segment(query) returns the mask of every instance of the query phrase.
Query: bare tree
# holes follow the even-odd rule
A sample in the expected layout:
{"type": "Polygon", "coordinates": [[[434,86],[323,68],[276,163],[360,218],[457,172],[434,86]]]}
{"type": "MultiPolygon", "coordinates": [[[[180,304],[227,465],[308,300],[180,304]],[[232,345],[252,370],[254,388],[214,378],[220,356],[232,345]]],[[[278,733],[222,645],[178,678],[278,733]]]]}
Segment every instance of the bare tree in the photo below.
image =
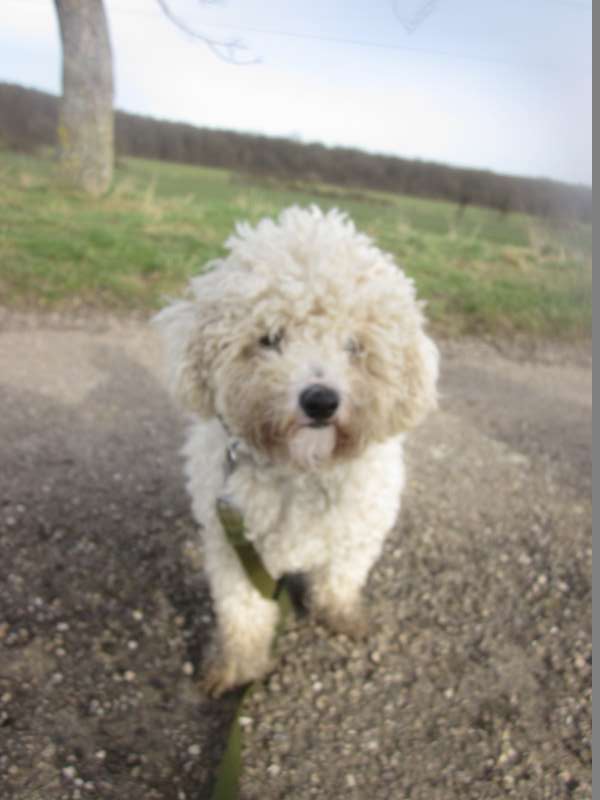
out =
{"type": "MultiPolygon", "coordinates": [[[[93,195],[100,195],[108,189],[112,181],[114,158],[113,68],[108,23],[103,0],[54,0],[60,27],[63,55],[63,91],[60,109],[58,133],[58,149],[63,179],[70,185],[93,195]]],[[[233,64],[256,63],[256,59],[242,59],[239,54],[246,49],[240,40],[216,40],[192,29],[172,11],[166,0],[157,0],[158,5],[167,18],[188,35],[204,43],[219,57],[233,64]]],[[[198,0],[199,3],[210,3],[212,0],[198,0]]]]}
{"type": "Polygon", "coordinates": [[[100,195],[108,189],[112,180],[114,159],[113,85],[112,56],[107,18],[102,0],[54,0],[59,22],[63,54],[62,86],[63,90],[59,119],[58,136],[59,160],[63,177],[68,184],[93,195],[100,195]]]}

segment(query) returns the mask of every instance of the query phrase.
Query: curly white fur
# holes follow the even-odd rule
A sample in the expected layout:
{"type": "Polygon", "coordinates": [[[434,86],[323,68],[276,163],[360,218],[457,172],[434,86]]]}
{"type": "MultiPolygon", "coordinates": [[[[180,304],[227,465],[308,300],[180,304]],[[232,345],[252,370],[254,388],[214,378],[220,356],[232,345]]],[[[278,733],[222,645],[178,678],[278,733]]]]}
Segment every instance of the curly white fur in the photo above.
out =
{"type": "Polygon", "coordinates": [[[263,219],[255,228],[242,224],[227,242],[228,255],[208,265],[204,273],[191,281],[187,297],[167,307],[155,317],[166,338],[173,393],[195,419],[185,448],[187,479],[195,517],[201,525],[207,571],[218,619],[219,649],[207,681],[216,694],[263,675],[270,667],[270,648],[278,607],[262,598],[250,584],[216,517],[215,499],[225,493],[243,510],[248,534],[274,578],[295,571],[308,575],[314,609],[337,629],[352,633],[360,627],[361,590],[398,513],[404,480],[402,445],[404,433],[419,423],[436,404],[438,350],[424,331],[424,318],[412,284],[388,254],[382,252],[341,213],[291,207],[276,220],[263,219]],[[300,401],[303,390],[318,385],[336,396],[338,404],[331,416],[317,422],[300,401]],[[234,439],[243,451],[237,469],[226,479],[225,460],[227,445],[234,439]]]}

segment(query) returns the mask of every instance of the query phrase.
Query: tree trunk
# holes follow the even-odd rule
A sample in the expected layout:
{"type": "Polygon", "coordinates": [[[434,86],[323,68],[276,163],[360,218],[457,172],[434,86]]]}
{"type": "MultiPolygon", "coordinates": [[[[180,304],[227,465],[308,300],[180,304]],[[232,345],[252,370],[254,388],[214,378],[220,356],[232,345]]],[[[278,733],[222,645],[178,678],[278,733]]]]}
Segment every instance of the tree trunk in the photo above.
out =
{"type": "Polygon", "coordinates": [[[102,0],[54,0],[60,27],[63,55],[63,92],[60,110],[58,133],[58,153],[62,174],[68,184],[93,195],[100,195],[108,189],[112,180],[114,159],[113,89],[112,58],[107,19],[102,0]]]}

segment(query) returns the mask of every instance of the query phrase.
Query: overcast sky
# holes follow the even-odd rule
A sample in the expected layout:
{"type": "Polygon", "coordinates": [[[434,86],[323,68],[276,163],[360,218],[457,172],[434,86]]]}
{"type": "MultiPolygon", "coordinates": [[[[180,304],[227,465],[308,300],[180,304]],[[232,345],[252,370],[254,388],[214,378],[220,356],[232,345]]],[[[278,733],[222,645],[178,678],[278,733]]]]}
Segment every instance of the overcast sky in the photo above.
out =
{"type": "MultiPolygon", "coordinates": [[[[319,0],[212,0],[168,0],[171,10],[195,30],[218,40],[241,39],[248,48],[238,56],[256,62],[244,67],[224,62],[201,43],[186,36],[164,17],[155,0],[106,0],[115,61],[116,106],[125,110],[199,125],[287,136],[402,156],[592,184],[592,123],[591,100],[592,23],[591,0],[319,0]]],[[[0,0],[0,81],[12,82],[60,93],[60,49],[53,0],[0,0]]]]}

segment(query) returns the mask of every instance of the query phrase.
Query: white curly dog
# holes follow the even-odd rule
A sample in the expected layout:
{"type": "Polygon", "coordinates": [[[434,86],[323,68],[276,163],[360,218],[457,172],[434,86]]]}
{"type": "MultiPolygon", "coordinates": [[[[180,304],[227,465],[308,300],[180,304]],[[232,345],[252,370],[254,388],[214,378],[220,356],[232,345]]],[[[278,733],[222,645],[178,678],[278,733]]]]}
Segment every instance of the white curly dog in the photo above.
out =
{"type": "Polygon", "coordinates": [[[218,640],[205,683],[215,695],[265,675],[271,667],[271,645],[279,607],[259,594],[249,580],[217,517],[216,502],[225,492],[243,512],[247,534],[273,578],[300,572],[307,577],[311,609],[334,630],[356,635],[366,628],[360,593],[398,514],[404,481],[403,436],[436,406],[438,350],[424,331],[424,317],[412,283],[388,254],[381,252],[342,212],[290,207],[275,220],[264,219],[255,227],[241,223],[226,243],[228,255],[209,264],[205,272],[191,281],[186,299],[172,303],[155,318],[166,340],[173,394],[194,419],[185,448],[187,483],[203,541],[205,565],[217,616],[218,640]],[[238,452],[234,472],[227,469],[228,451],[234,442],[238,452]]]}

